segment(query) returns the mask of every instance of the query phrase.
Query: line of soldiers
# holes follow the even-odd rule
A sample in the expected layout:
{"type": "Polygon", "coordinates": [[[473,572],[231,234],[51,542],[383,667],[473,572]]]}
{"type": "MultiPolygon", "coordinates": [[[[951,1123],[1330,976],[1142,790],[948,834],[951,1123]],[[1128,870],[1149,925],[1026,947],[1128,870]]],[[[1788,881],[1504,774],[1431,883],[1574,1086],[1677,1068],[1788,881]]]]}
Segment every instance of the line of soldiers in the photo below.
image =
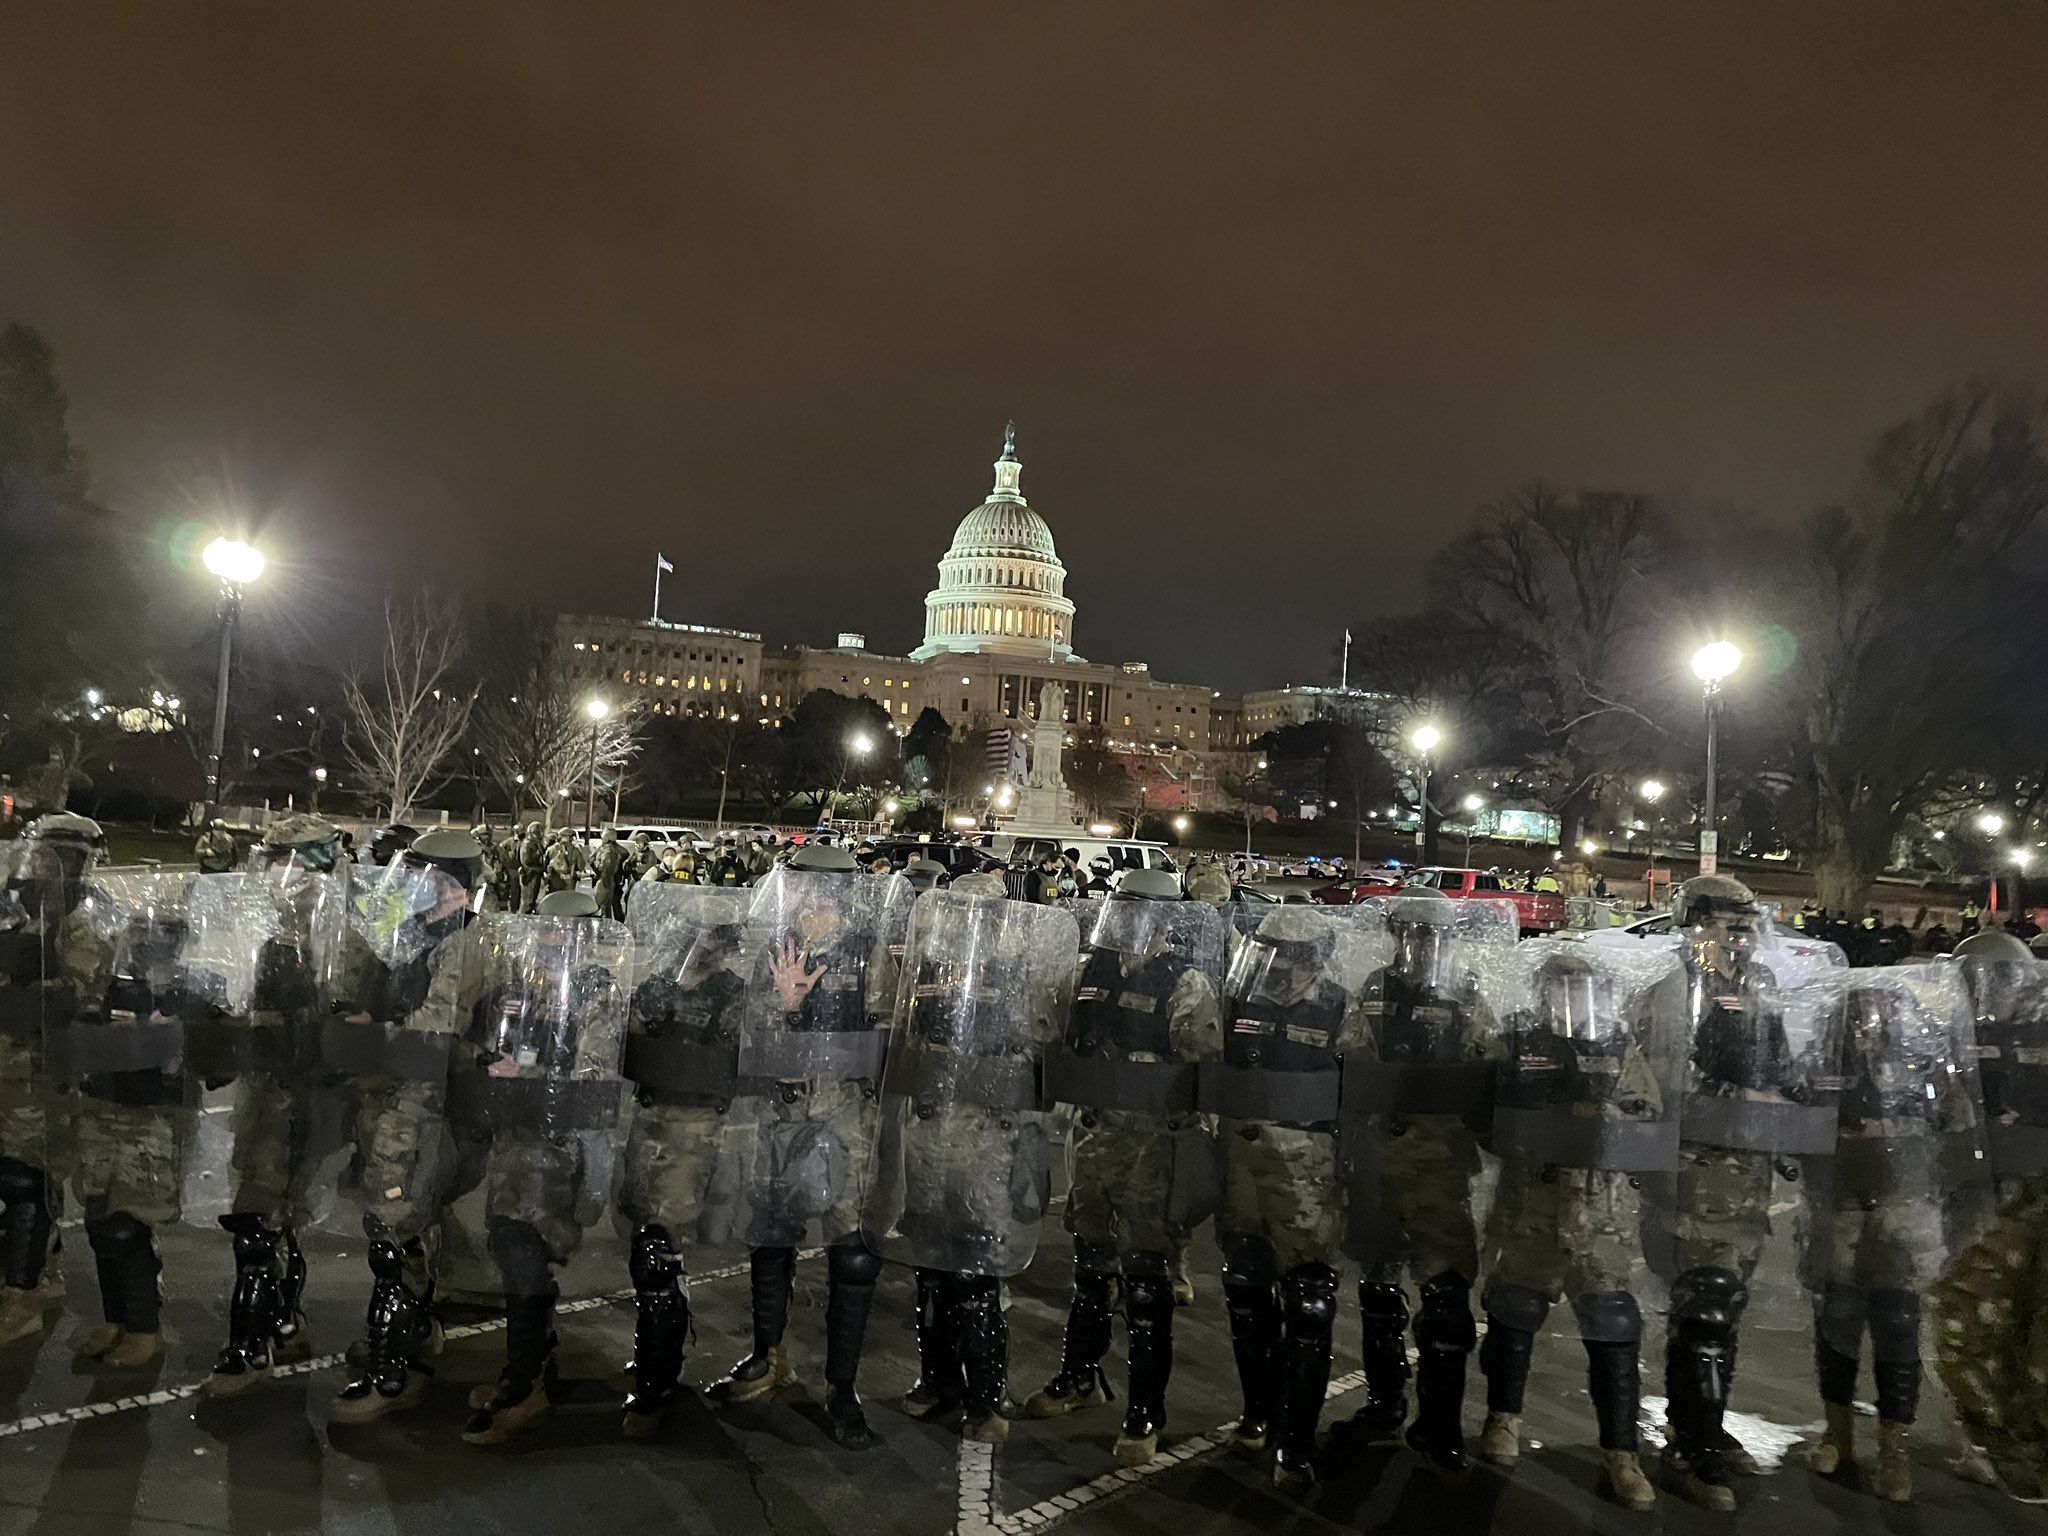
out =
{"type": "Polygon", "coordinates": [[[471,828],[480,848],[482,878],[495,895],[491,904],[500,910],[530,914],[546,894],[574,889],[586,879],[602,916],[622,921],[634,887],[641,883],[700,883],[732,888],[748,884],[765,873],[773,861],[766,845],[723,832],[702,859],[690,843],[658,846],[644,829],[622,839],[616,827],[606,826],[587,853],[569,827],[546,833],[538,822],[529,822],[515,834],[496,840],[487,824],[471,828]]]}
{"type": "Polygon", "coordinates": [[[846,1448],[876,1443],[855,1380],[881,1265],[913,1270],[920,1372],[905,1409],[995,1444],[1015,1414],[1064,1415],[1110,1399],[1104,1363],[1122,1315],[1129,1389],[1113,1452],[1125,1466],[1150,1460],[1165,1428],[1177,1287],[1191,1234],[1213,1217],[1243,1407],[1233,1440],[1289,1488],[1313,1484],[1343,1271],[1356,1270],[1367,1402],[1333,1434],[1356,1446],[1400,1439],[1444,1469],[1464,1466],[1466,1369],[1476,1349],[1488,1408],[1476,1453],[1512,1466],[1537,1341],[1559,1331],[1584,1345],[1606,1491],[1632,1509],[1656,1498],[1637,1453],[1644,1316],[1666,1317],[1667,1488],[1721,1511],[1754,1465],[1724,1426],[1744,1320],[1796,1299],[1810,1326],[1827,1427],[1813,1460],[1826,1473],[1852,1462],[1853,1398],[1867,1334],[1879,1409],[1878,1493],[1909,1498],[1924,1297],[1935,1295],[1945,1373],[1969,1426],[2016,1491],[2044,1435],[2009,1414],[2042,1392],[2027,1330],[2048,1209],[2043,968],[2023,955],[1789,976],[1752,894],[1719,876],[1680,889],[1674,951],[1516,938],[1513,907],[1413,893],[1350,908],[1244,907],[1217,881],[1192,900],[1170,873],[1134,871],[1104,900],[1010,901],[998,875],[865,874],[845,849],[806,846],[753,885],[641,881],[618,921],[600,892],[543,891],[529,910],[473,915],[492,855],[468,832],[430,831],[384,869],[348,868],[333,827],[309,817],[274,824],[243,870],[214,876],[96,874],[99,829],[80,817],[45,817],[12,850],[0,927],[0,1343],[38,1335],[60,1295],[48,1256],[63,1190],[81,1203],[105,1317],[83,1354],[117,1370],[161,1355],[156,1227],[215,1219],[234,1239],[229,1336],[206,1390],[237,1394],[305,1350],[303,1231],[358,1228],[368,1240],[368,1305],[332,1420],[360,1424],[422,1401],[439,1341],[434,1302],[448,1207],[480,1190],[508,1320],[503,1373],[473,1394],[465,1440],[496,1444],[546,1412],[554,1386],[556,1273],[609,1208],[624,1240],[637,1309],[623,1428],[653,1434],[677,1399],[689,1326],[687,1264],[744,1253],[751,1278],[752,1346],[710,1389],[726,1405],[765,1398],[799,1376],[786,1335],[797,1250],[825,1247],[827,1427],[846,1448]],[[1068,1164],[1075,1281],[1059,1367],[1019,1408],[1011,1399],[1001,1285],[1032,1262],[1060,1158],[1068,1164]],[[208,1094],[229,1096],[226,1166],[193,1124],[208,1094]],[[1772,1265],[1772,1210],[1796,1208],[1797,1272],[1772,1265]],[[1499,1166],[1491,1210],[1479,1209],[1489,1158],[1499,1166]]]}

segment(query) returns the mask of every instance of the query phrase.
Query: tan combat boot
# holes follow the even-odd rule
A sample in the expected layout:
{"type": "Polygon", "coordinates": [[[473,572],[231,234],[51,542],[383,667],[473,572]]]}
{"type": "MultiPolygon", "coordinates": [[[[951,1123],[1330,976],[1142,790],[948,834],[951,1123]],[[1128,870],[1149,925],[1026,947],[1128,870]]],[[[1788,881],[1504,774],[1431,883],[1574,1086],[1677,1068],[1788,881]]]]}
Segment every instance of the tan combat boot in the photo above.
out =
{"type": "Polygon", "coordinates": [[[1602,1450],[1601,1457],[1606,1486],[1616,1502],[1623,1507],[1635,1511],[1646,1511],[1654,1507],[1656,1500],[1654,1487],[1643,1470],[1635,1452],[1624,1450],[1602,1450]]]}
{"type": "Polygon", "coordinates": [[[1881,1420],[1879,1424],[1879,1454],[1873,1489],[1880,1499],[1889,1502],[1910,1502],[1914,1496],[1911,1457],[1911,1428],[1909,1424],[1881,1420]]]}
{"type": "Polygon", "coordinates": [[[1738,1506],[1733,1489],[1720,1482],[1711,1482],[1700,1476],[1698,1470],[1687,1457],[1667,1445],[1662,1464],[1662,1479],[1665,1487],[1694,1506],[1718,1513],[1733,1513],[1738,1506]]]}
{"type": "Polygon", "coordinates": [[[101,1363],[114,1369],[136,1369],[155,1363],[163,1357],[166,1350],[161,1332],[141,1333],[123,1331],[121,1338],[99,1357],[101,1363]]]}
{"type": "Polygon", "coordinates": [[[0,1290],[0,1347],[41,1335],[48,1327],[51,1315],[59,1303],[57,1298],[46,1298],[41,1291],[9,1287],[0,1290]]]}
{"type": "MultiPolygon", "coordinates": [[[[496,1387],[481,1406],[471,1402],[478,1410],[464,1430],[461,1437],[465,1443],[478,1446],[504,1444],[548,1411],[549,1399],[544,1382],[537,1379],[530,1384],[522,1397],[508,1401],[496,1387]]],[[[506,1386],[505,1394],[517,1389],[506,1386]]]]}
{"type": "Polygon", "coordinates": [[[125,1331],[120,1325],[113,1323],[103,1323],[90,1331],[77,1349],[76,1358],[81,1363],[100,1360],[121,1342],[125,1331]]]}
{"type": "Polygon", "coordinates": [[[1520,1415],[1489,1412],[1479,1437],[1477,1451],[1482,1459],[1496,1466],[1511,1467],[1519,1460],[1521,1421],[1520,1415]]]}
{"type": "Polygon", "coordinates": [[[1823,1476],[1833,1476],[1854,1464],[1854,1438],[1855,1410],[1851,1405],[1824,1404],[1825,1426],[1822,1437],[1811,1445],[1808,1453],[1810,1469],[1823,1476]]]}

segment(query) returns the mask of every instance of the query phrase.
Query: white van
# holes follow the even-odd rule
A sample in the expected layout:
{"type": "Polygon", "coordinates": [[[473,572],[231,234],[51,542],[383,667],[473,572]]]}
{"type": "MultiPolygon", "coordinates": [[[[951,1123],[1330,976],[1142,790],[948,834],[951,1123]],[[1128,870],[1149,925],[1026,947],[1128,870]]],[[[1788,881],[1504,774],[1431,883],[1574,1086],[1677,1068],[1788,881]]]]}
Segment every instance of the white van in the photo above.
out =
{"type": "Polygon", "coordinates": [[[1022,860],[1035,865],[1049,853],[1062,853],[1069,849],[1077,850],[1083,875],[1094,858],[1107,855],[1113,867],[1111,882],[1116,884],[1127,870],[1145,868],[1178,873],[1178,866],[1172,859],[1165,844],[1127,839],[1107,839],[1081,834],[1069,836],[996,834],[989,839],[990,850],[1013,865],[1022,860]]]}

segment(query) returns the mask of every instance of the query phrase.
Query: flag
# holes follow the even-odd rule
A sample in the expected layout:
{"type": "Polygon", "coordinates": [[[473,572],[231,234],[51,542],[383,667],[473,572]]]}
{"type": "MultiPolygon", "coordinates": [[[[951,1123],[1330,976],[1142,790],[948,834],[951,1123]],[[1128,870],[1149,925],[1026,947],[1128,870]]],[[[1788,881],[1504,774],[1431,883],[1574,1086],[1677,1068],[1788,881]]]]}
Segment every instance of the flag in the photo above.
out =
{"type": "Polygon", "coordinates": [[[1343,634],[1344,644],[1348,644],[1352,643],[1353,637],[1350,630],[1347,627],[1343,634]]]}
{"type": "Polygon", "coordinates": [[[674,573],[675,568],[672,563],[668,561],[664,555],[657,553],[657,560],[658,570],[670,573],[674,573]]]}

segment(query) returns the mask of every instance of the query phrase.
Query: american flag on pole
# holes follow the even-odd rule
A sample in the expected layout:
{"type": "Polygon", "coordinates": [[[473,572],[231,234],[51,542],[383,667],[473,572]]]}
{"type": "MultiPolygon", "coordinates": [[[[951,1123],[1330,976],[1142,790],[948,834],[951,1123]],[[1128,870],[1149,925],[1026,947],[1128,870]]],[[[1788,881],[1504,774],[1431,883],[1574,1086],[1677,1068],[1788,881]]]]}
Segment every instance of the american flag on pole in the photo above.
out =
{"type": "Polygon", "coordinates": [[[657,560],[658,570],[673,573],[675,569],[672,563],[668,561],[664,555],[657,553],[657,560]]]}

